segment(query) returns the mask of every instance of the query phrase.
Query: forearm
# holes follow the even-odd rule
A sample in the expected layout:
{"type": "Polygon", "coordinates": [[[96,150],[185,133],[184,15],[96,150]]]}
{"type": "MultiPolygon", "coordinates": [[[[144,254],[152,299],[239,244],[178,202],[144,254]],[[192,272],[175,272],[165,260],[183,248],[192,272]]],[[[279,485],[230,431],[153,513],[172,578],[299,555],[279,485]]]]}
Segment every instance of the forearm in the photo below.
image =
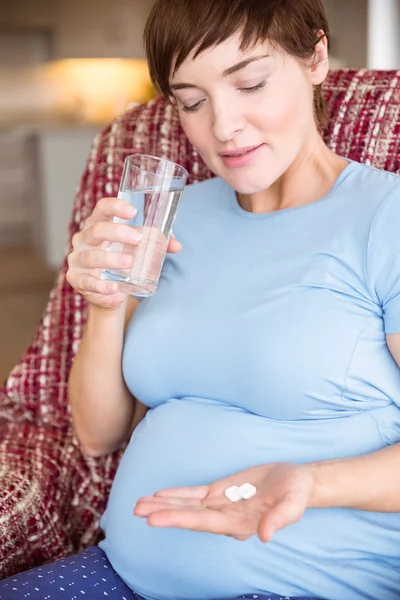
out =
{"type": "Polygon", "coordinates": [[[84,450],[89,454],[98,455],[112,451],[120,445],[130,432],[134,409],[134,399],[127,389],[122,376],[122,351],[124,335],[125,306],[120,309],[112,311],[90,307],[88,320],[80,346],[71,370],[69,381],[69,398],[73,420],[77,436],[84,450]]]}
{"type": "Polygon", "coordinates": [[[315,482],[314,491],[309,508],[344,507],[376,512],[400,512],[400,479],[399,475],[400,459],[400,444],[396,444],[376,452],[355,458],[316,462],[308,465],[315,482]]]}

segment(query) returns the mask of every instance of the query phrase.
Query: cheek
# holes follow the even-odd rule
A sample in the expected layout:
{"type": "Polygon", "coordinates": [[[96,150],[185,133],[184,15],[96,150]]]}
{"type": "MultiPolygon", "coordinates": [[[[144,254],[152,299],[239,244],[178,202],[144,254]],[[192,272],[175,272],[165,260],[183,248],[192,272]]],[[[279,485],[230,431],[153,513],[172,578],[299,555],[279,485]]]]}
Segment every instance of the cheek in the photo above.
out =
{"type": "Polygon", "coordinates": [[[284,135],[296,135],[304,132],[305,128],[309,127],[310,117],[312,118],[312,96],[310,96],[310,90],[305,86],[303,81],[296,81],[295,85],[282,82],[272,89],[267,91],[264,99],[259,103],[257,112],[252,114],[257,117],[257,125],[259,129],[263,130],[267,133],[278,133],[284,135]]]}
{"type": "Polygon", "coordinates": [[[183,114],[180,118],[181,125],[184,131],[186,136],[190,142],[198,151],[202,155],[205,153],[206,149],[210,142],[209,139],[208,128],[201,123],[201,119],[195,114],[191,115],[187,115],[183,114]]]}
{"type": "Polygon", "coordinates": [[[302,112],[299,107],[299,102],[288,99],[284,101],[281,100],[275,104],[271,110],[271,106],[267,111],[265,108],[259,113],[259,123],[261,128],[265,130],[266,133],[271,132],[271,133],[290,134],[292,135],[299,131],[299,123],[301,118],[302,112]]]}

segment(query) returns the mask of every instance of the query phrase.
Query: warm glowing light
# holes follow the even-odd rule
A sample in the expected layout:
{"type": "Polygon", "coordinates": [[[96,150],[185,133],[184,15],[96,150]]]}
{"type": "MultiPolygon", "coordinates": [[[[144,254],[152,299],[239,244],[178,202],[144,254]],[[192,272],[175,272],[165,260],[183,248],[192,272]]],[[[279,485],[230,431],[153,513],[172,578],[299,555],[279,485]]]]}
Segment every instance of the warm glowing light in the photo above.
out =
{"type": "Polygon", "coordinates": [[[128,105],[135,102],[144,103],[156,95],[150,81],[146,61],[142,60],[108,59],[69,59],[50,63],[46,66],[44,75],[54,87],[58,103],[63,113],[80,120],[91,122],[105,122],[110,120],[127,109],[128,105]]]}

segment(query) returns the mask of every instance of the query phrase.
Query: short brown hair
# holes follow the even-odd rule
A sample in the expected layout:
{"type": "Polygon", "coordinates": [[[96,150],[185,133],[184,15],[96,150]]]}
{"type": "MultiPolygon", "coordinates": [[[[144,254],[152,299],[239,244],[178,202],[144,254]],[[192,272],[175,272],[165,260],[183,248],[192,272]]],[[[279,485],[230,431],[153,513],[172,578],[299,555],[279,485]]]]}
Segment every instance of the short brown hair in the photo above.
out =
{"type": "MultiPolygon", "coordinates": [[[[144,35],[144,41],[151,79],[156,88],[169,100],[172,95],[169,79],[193,51],[196,58],[202,51],[225,41],[241,31],[241,51],[246,50],[254,44],[268,40],[281,47],[290,55],[301,60],[313,58],[315,51],[315,47],[319,40],[317,33],[322,29],[329,40],[329,31],[325,11],[321,0],[157,0],[147,22],[144,35]]],[[[315,119],[320,127],[326,124],[325,108],[320,85],[315,87],[314,104],[315,119]]]]}

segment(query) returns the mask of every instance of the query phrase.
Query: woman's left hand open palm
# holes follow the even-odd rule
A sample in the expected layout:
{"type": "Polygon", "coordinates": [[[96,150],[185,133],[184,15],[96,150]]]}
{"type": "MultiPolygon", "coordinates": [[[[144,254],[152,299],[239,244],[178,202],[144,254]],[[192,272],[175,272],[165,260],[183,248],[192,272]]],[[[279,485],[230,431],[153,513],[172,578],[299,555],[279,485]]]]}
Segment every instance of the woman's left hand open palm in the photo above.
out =
{"type": "Polygon", "coordinates": [[[275,532],[284,527],[300,520],[310,503],[314,488],[313,477],[307,466],[288,463],[273,463],[265,465],[256,466],[210,484],[194,487],[173,488],[160,491],[151,496],[141,498],[135,506],[134,515],[147,519],[148,524],[153,527],[179,528],[225,535],[244,541],[256,533],[263,542],[270,541],[275,532]],[[233,503],[225,497],[225,490],[234,485],[241,485],[247,482],[253,484],[257,489],[257,494],[250,499],[233,503]]]}

